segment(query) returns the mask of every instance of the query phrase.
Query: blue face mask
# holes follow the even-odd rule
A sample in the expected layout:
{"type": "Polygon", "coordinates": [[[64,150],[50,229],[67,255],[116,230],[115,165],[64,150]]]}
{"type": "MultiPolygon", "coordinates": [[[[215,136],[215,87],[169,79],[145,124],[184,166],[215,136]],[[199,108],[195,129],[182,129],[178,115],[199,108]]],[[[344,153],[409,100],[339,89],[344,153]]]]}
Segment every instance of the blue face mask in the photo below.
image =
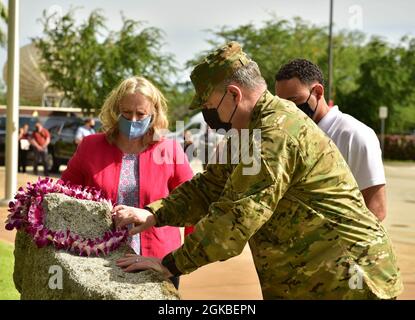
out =
{"type": "Polygon", "coordinates": [[[152,116],[150,115],[145,118],[141,120],[133,121],[131,121],[120,115],[118,123],[118,127],[121,133],[128,137],[130,140],[139,138],[146,134],[149,128],[150,128],[150,124],[152,119],[152,116]]]}

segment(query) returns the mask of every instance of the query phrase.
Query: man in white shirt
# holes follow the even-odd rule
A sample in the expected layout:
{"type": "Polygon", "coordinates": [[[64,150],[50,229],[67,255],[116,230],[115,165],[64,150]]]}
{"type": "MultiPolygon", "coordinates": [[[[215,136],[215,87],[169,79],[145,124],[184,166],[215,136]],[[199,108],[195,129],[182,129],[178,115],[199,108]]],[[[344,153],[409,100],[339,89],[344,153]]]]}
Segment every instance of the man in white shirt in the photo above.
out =
{"type": "Polygon", "coordinates": [[[386,183],[379,141],[375,133],[371,128],[349,115],[342,113],[337,106],[330,108],[324,99],[324,82],[322,72],[316,65],[305,59],[295,59],[280,68],[276,75],[275,92],[280,97],[292,101],[306,114],[314,120],[317,124],[335,143],[348,164],[357,182],[365,200],[366,206],[382,221],[386,216],[386,196],[385,187],[386,183]]]}
{"type": "Polygon", "coordinates": [[[75,143],[78,144],[82,141],[83,138],[89,135],[94,134],[95,134],[94,125],[95,127],[95,121],[93,118],[89,118],[85,120],[84,125],[84,126],[79,127],[76,132],[75,139],[75,143]]]}

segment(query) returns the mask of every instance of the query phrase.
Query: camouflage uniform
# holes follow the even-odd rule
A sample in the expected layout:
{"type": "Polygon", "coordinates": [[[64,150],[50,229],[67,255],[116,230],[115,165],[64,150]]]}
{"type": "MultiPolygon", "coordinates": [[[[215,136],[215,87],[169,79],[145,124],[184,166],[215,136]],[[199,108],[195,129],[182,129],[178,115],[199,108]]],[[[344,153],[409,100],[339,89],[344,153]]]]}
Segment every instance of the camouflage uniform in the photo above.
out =
{"type": "Polygon", "coordinates": [[[164,258],[163,262],[175,275],[189,273],[204,265],[216,261],[222,261],[240,254],[248,241],[250,246],[265,299],[386,299],[395,297],[402,292],[403,287],[392,246],[386,231],[367,207],[350,170],[335,144],[303,113],[291,102],[275,97],[266,90],[258,101],[253,111],[249,129],[261,129],[260,172],[254,175],[243,175],[244,163],[210,164],[205,171],[179,187],[168,197],[152,203],[147,207],[155,215],[158,226],[169,225],[182,226],[196,224],[195,232],[187,237],[183,246],[164,258]],[[358,281],[360,274],[362,278],[361,288],[358,281]]]}

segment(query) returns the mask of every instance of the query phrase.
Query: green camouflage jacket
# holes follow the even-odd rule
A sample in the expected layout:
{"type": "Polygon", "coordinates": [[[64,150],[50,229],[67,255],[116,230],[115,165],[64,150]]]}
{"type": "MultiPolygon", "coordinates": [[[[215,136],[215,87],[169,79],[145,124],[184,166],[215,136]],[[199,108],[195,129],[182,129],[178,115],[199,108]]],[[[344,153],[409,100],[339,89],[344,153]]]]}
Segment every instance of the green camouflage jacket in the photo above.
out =
{"type": "Polygon", "coordinates": [[[249,130],[261,129],[260,152],[260,171],[254,175],[246,175],[243,171],[247,164],[210,164],[205,171],[179,187],[168,197],[152,203],[147,207],[156,216],[157,226],[172,225],[176,226],[195,225],[195,232],[185,238],[184,245],[163,259],[173,261],[176,269],[185,274],[211,262],[222,261],[240,254],[248,241],[249,243],[265,299],[340,299],[393,298],[402,292],[403,287],[395,256],[387,232],[365,205],[363,197],[345,161],[334,143],[318,128],[316,124],[290,102],[273,96],[267,90],[258,101],[253,111],[249,130]]]}

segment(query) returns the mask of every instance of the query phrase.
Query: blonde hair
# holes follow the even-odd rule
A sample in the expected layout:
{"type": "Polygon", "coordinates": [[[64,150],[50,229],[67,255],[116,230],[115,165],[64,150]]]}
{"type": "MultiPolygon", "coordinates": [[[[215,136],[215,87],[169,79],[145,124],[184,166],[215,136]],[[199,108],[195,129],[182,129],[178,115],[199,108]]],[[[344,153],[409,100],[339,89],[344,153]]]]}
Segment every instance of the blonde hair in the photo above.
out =
{"type": "Polygon", "coordinates": [[[147,98],[151,102],[153,115],[151,128],[146,135],[148,144],[156,142],[153,138],[159,136],[159,131],[163,130],[168,128],[167,109],[167,101],[161,92],[148,80],[143,77],[137,76],[133,76],[122,81],[107,97],[102,107],[99,117],[102,123],[102,129],[111,143],[114,142],[115,138],[118,133],[118,121],[120,114],[120,102],[123,97],[128,94],[140,93],[147,98]]]}

